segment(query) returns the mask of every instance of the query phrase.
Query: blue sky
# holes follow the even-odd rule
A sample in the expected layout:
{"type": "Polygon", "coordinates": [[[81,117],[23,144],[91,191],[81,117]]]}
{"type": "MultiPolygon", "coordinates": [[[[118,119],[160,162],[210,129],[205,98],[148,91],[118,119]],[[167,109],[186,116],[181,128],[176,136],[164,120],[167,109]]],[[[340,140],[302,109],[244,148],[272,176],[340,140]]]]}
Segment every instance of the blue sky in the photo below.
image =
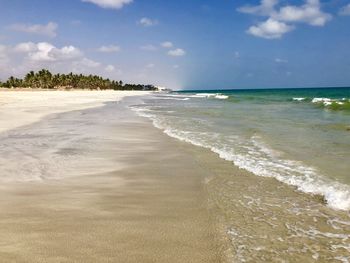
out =
{"type": "Polygon", "coordinates": [[[176,89],[272,88],[285,87],[350,86],[350,0],[332,0],[328,1],[310,0],[291,1],[281,0],[242,1],[238,0],[181,0],[175,1],[151,0],[0,0],[0,8],[2,12],[0,19],[0,78],[4,79],[11,75],[21,76],[30,70],[37,70],[44,67],[56,72],[74,72],[88,74],[96,74],[133,83],[150,83],[176,89]]]}

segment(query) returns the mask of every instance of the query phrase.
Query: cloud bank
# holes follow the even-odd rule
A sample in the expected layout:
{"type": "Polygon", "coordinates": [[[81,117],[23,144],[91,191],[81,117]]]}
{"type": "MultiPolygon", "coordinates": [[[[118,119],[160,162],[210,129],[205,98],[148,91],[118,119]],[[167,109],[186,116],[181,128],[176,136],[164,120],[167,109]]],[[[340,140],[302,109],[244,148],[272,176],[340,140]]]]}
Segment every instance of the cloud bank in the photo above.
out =
{"type": "Polygon", "coordinates": [[[296,28],[296,24],[301,23],[307,24],[311,26],[315,26],[322,27],[333,18],[331,15],[322,11],[320,1],[318,0],[306,0],[304,4],[299,6],[293,5],[287,5],[280,7],[279,4],[279,0],[261,0],[260,4],[256,6],[247,5],[237,9],[239,12],[259,16],[268,17],[266,21],[262,22],[250,27],[247,31],[250,35],[267,39],[277,39],[296,28]]]}
{"type": "Polygon", "coordinates": [[[20,43],[16,45],[13,49],[14,52],[19,53],[24,53],[26,58],[31,61],[52,61],[50,62],[69,60],[78,58],[82,56],[83,54],[79,49],[73,46],[65,46],[61,48],[58,48],[51,44],[46,42],[41,42],[36,44],[32,42],[26,42],[24,43],[20,43]]]}
{"type": "Polygon", "coordinates": [[[105,75],[117,71],[113,65],[108,65],[106,66],[99,62],[90,59],[86,57],[83,51],[72,45],[70,45],[59,47],[47,42],[40,42],[36,43],[32,42],[24,42],[11,46],[0,45],[0,76],[3,80],[11,75],[17,76],[21,76],[31,70],[38,70],[42,68],[47,68],[55,72],[69,72],[95,74],[105,75]]]}

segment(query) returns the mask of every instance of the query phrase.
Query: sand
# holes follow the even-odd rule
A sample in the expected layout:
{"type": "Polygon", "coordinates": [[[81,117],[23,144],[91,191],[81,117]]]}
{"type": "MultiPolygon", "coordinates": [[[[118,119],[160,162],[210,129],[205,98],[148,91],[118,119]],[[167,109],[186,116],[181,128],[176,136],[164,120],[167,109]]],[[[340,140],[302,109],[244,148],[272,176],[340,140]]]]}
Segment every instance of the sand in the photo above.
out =
{"type": "MultiPolygon", "coordinates": [[[[59,94],[60,100],[56,99],[56,93],[16,94],[26,103],[21,103],[10,94],[2,95],[16,102],[4,104],[0,109],[8,115],[18,116],[12,109],[16,108],[23,121],[9,121],[2,117],[1,122],[2,129],[7,131],[0,134],[1,146],[9,153],[0,155],[4,159],[3,166],[12,161],[18,164],[27,162],[35,167],[45,162],[44,171],[63,156],[77,162],[58,163],[54,179],[44,173],[40,176],[31,175],[32,180],[8,180],[1,184],[0,201],[0,259],[5,262],[222,262],[225,248],[208,209],[205,181],[210,176],[210,172],[193,158],[192,146],[177,141],[168,137],[159,130],[155,129],[148,120],[138,117],[125,106],[131,103],[128,99],[118,104],[110,103],[102,107],[80,110],[84,107],[96,107],[104,102],[118,98],[117,94],[107,93],[104,98],[97,99],[102,93],[81,94],[71,93],[59,94]],[[68,127],[73,129],[68,138],[60,137],[68,127]],[[44,144],[40,143],[50,133],[55,134],[44,144]],[[52,105],[54,114],[44,115],[39,112],[48,112],[52,105]],[[12,151],[8,145],[15,145],[15,157],[11,157],[12,151]],[[69,140],[70,147],[59,142],[69,140]],[[87,165],[89,172],[80,172],[87,165]],[[68,110],[81,109],[77,112],[68,110]],[[86,150],[85,144],[91,145],[86,150]],[[17,127],[9,131],[9,127],[17,127]],[[82,133],[85,140],[81,141],[82,133]]],[[[13,169],[17,167],[22,174],[28,167],[12,166],[7,170],[2,166],[2,175],[9,173],[6,179],[18,176],[13,169]]],[[[127,92],[119,94],[131,95],[127,92]]]]}
{"type": "Polygon", "coordinates": [[[76,91],[28,91],[7,91],[3,89],[0,92],[0,133],[4,131],[29,124],[38,121],[44,117],[54,113],[58,113],[84,109],[102,106],[104,102],[113,101],[118,101],[127,96],[131,96],[144,95],[150,92],[145,91],[115,91],[111,90],[101,91],[84,91],[80,90],[76,91]]]}

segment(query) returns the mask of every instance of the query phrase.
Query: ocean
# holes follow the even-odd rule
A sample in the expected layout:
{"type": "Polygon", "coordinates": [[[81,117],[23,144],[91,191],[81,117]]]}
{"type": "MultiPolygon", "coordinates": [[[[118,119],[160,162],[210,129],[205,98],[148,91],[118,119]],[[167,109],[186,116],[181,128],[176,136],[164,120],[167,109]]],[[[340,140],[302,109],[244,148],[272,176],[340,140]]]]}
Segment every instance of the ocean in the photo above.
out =
{"type": "Polygon", "coordinates": [[[244,179],[229,174],[214,186],[216,193],[215,202],[223,209],[226,219],[226,231],[233,241],[237,237],[243,243],[233,249],[236,261],[255,260],[267,253],[274,253],[276,259],[295,254],[295,259],[306,260],[335,260],[350,262],[350,92],[350,88],[312,88],[306,89],[225,90],[184,91],[154,94],[143,99],[143,103],[131,107],[140,115],[151,119],[154,125],[170,136],[203,148],[209,149],[223,159],[250,174],[250,185],[265,185],[263,178],[273,178],[265,187],[240,189],[236,186],[244,179]],[[279,244],[261,241],[266,234],[284,245],[285,253],[279,244]],[[243,226],[250,220],[256,226],[252,229],[243,226]],[[255,222],[260,214],[264,223],[261,227],[255,222]],[[246,216],[242,218],[237,216],[238,211],[246,216]],[[308,255],[305,259],[299,255],[308,255]]]}

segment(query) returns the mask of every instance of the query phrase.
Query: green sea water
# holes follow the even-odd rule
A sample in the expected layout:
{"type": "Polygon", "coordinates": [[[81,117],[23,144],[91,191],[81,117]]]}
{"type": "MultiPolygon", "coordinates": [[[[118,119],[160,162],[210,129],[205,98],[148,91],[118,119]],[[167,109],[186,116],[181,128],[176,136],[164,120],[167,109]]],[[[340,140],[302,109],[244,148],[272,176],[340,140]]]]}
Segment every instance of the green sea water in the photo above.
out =
{"type": "Polygon", "coordinates": [[[149,118],[155,126],[174,138],[198,146],[196,156],[201,162],[208,164],[204,168],[213,175],[205,180],[209,204],[213,209],[213,216],[220,224],[223,235],[229,242],[228,254],[231,262],[350,262],[350,112],[347,107],[350,97],[350,88],[328,89],[241,90],[189,91],[153,94],[143,99],[143,103],[132,106],[139,115],[149,118]],[[220,165],[210,159],[201,159],[201,148],[208,149],[224,160],[220,165]]]}
{"type": "Polygon", "coordinates": [[[185,91],[157,95],[147,101],[144,109],[159,127],[165,130],[170,135],[197,145],[211,149],[225,159],[259,176],[273,177],[282,182],[295,186],[302,192],[322,195],[327,201],[328,205],[336,209],[350,210],[350,88],[314,88],[312,89],[281,89],[259,90],[219,90],[185,91]]]}

